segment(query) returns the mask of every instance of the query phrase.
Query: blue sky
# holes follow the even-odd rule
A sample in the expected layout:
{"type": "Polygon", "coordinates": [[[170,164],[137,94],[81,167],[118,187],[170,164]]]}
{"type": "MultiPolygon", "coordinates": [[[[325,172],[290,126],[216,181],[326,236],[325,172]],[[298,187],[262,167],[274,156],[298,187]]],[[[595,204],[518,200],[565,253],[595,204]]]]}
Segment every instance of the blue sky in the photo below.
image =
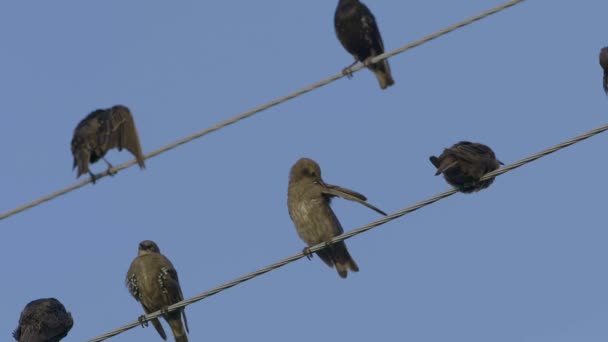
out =
{"type": "MultiPolygon", "coordinates": [[[[325,181],[363,192],[371,203],[391,213],[448,189],[427,158],[462,139],[491,145],[500,160],[507,164],[606,123],[607,99],[602,89],[597,55],[608,39],[602,27],[608,3],[600,1],[571,2],[527,1],[522,4],[390,59],[395,86],[381,92],[372,73],[366,70],[150,160],[145,171],[133,168],[0,222],[5,234],[0,242],[4,273],[0,334],[7,341],[27,301],[52,296],[60,299],[73,314],[75,325],[66,341],[85,341],[136,319],[143,311],[124,286],[124,276],[141,240],[154,239],[178,269],[184,295],[190,297],[303,249],[286,209],[288,170],[299,157],[310,157],[320,163],[325,181]]],[[[274,341],[346,340],[588,342],[608,339],[608,258],[605,204],[608,135],[603,134],[499,177],[489,189],[473,195],[458,194],[346,242],[361,271],[344,280],[317,258],[297,262],[188,307],[191,341],[232,341],[246,339],[274,341]]],[[[332,24],[336,1],[297,2],[277,1],[200,2],[116,1],[97,2],[67,1],[0,3],[1,73],[3,165],[1,212],[76,182],[69,145],[74,127],[89,111],[122,103],[133,109],[144,151],[150,151],[258,105],[336,73],[352,62],[335,37],[332,24]]],[[[503,2],[499,1],[366,1],[378,20],[386,49],[394,49],[503,2]]],[[[346,231],[379,218],[373,211],[351,202],[335,199],[333,206],[346,231]]],[[[161,341],[152,328],[136,328],[111,339],[115,341],[161,341]]],[[[133,158],[127,153],[110,152],[107,158],[117,165],[133,158]]],[[[92,166],[96,172],[106,169],[102,163],[92,166]]]]}

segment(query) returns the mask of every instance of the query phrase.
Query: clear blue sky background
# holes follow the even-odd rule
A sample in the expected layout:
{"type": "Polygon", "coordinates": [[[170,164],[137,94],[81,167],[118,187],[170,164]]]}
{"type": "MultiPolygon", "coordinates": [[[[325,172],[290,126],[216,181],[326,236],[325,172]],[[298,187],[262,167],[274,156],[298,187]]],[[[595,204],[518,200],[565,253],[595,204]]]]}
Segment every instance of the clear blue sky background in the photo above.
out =
{"type": "MultiPolygon", "coordinates": [[[[35,298],[57,296],[73,314],[75,325],[66,341],[83,341],[135,320],[143,311],[124,286],[124,276],[141,240],[153,238],[178,269],[184,295],[190,297],[301,250],[305,246],[296,233],[285,206],[289,168],[303,155],[319,161],[325,181],[358,190],[387,212],[393,212],[449,189],[427,158],[462,139],[489,144],[506,164],[606,123],[608,101],[602,90],[598,52],[608,41],[605,25],[607,1],[529,1],[389,60],[397,85],[383,92],[367,69],[213,134],[148,161],[145,172],[134,167],[1,222],[2,292],[0,339],[8,340],[24,305],[35,298]]],[[[188,307],[191,341],[374,341],[586,341],[608,340],[608,257],[606,219],[606,180],[608,135],[603,134],[500,177],[490,189],[473,195],[459,194],[346,242],[362,271],[343,280],[317,258],[300,261],[188,307]]],[[[3,177],[1,212],[76,182],[69,145],[75,125],[90,111],[120,103],[132,108],[145,152],[149,151],[337,72],[352,62],[335,37],[332,20],[337,1],[117,1],[70,1],[2,2],[0,12],[3,177]]],[[[394,49],[503,2],[499,1],[367,1],[379,23],[387,50],[394,49]]],[[[379,215],[358,204],[336,199],[333,206],[346,231],[377,219],[379,215]]],[[[112,341],[161,341],[152,327],[129,330],[112,341]]],[[[107,157],[116,165],[133,158],[127,153],[112,152],[107,157]]],[[[98,172],[106,169],[102,162],[92,168],[98,172]]]]}

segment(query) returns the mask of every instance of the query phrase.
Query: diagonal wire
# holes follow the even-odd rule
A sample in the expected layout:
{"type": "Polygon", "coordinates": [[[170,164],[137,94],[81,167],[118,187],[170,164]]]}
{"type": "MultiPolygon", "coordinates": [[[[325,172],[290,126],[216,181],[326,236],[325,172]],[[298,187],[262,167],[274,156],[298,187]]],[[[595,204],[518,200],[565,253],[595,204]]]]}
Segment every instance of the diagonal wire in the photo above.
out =
{"type": "MultiPolygon", "coordinates": [[[[309,248],[310,253],[326,248],[329,245],[338,242],[343,241],[394,220],[452,195],[459,191],[455,187],[449,190],[392,214],[368,224],[335,237],[331,241],[318,244],[309,248]]],[[[236,279],[193,297],[182,301],[172,305],[167,308],[168,312],[176,310],[194,303],[252,279],[296,261],[307,255],[303,251],[294,255],[236,279]]],[[[532,162],[543,157],[608,130],[608,125],[604,125],[549,148],[497,170],[486,174],[480,180],[484,180],[498,176],[532,162]]],[[[158,311],[142,316],[141,322],[136,321],[105,334],[87,341],[89,342],[100,342],[140,325],[144,321],[148,321],[163,315],[162,311],[158,311]]]]}
{"type": "MultiPolygon", "coordinates": [[[[338,73],[325,79],[264,104],[198,132],[167,145],[145,155],[145,159],[149,159],[158,155],[164,153],[191,141],[247,118],[265,110],[319,88],[346,76],[342,73],[338,73]]],[[[375,63],[404,52],[447,34],[503,10],[523,2],[525,0],[512,0],[465,20],[452,25],[437,32],[405,45],[399,48],[377,56],[370,60],[370,63],[375,63]]],[[[8,211],[4,213],[0,214],[0,221],[11,216],[61,196],[91,183],[91,179],[89,178],[57,191],[39,198],[8,211]]],[[[112,170],[117,172],[136,164],[135,159],[112,168],[112,170]]],[[[351,68],[352,73],[357,72],[366,66],[361,63],[351,68]]],[[[109,175],[108,170],[96,175],[97,180],[105,177],[109,175]]]]}

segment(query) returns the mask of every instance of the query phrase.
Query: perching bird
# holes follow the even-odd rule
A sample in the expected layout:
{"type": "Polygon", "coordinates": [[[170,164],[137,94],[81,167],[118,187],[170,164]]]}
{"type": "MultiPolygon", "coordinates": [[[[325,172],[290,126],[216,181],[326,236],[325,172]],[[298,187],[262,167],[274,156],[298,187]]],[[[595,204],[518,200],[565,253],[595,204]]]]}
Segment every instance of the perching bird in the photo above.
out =
{"type": "Polygon", "coordinates": [[[382,90],[394,84],[389,65],[388,60],[386,59],[375,64],[367,65],[370,59],[385,52],[382,39],[375,19],[373,15],[366,5],[357,0],[340,0],[335,12],[334,23],[336,34],[343,47],[355,58],[355,62],[343,70],[344,73],[350,74],[350,68],[359,61],[363,62],[376,76],[382,90]]]}
{"type": "Polygon", "coordinates": [[[107,152],[113,148],[117,148],[119,151],[125,148],[134,155],[141,169],[145,168],[144,158],[134,120],[128,108],[121,105],[116,105],[109,109],[99,109],[92,112],[79,123],[75,129],[71,143],[71,150],[74,158],[73,165],[73,169],[78,168],[77,178],[83,174],[88,172],[95,182],[95,175],[89,170],[89,165],[102,159],[107,163],[110,171],[112,166],[104,157],[107,152]]]}
{"type": "MultiPolygon", "coordinates": [[[[141,303],[146,314],[165,309],[169,306],[183,300],[183,295],[180,286],[177,273],[171,262],[165,256],[161,254],[159,248],[154,241],[146,240],[139,244],[138,256],[132,262],[126,277],[126,284],[130,292],[135,299],[141,303]]],[[[173,333],[176,342],[189,342],[185,332],[189,332],[186,315],[183,308],[178,310],[167,313],[164,317],[169,324],[173,333]],[[183,315],[183,325],[181,318],[183,315]]],[[[161,337],[166,341],[167,337],[159,320],[155,317],[151,322],[161,337]]]]}
{"type": "Polygon", "coordinates": [[[473,143],[466,141],[462,141],[449,148],[445,149],[439,157],[433,156],[429,158],[431,162],[437,169],[436,175],[443,173],[444,177],[448,183],[465,193],[471,193],[488,187],[493,183],[494,177],[480,182],[480,178],[484,175],[499,168],[503,163],[496,159],[494,152],[488,146],[478,143],[473,143]]]}
{"type": "MultiPolygon", "coordinates": [[[[343,233],[343,228],[330,206],[331,198],[337,196],[360,203],[383,215],[387,215],[383,211],[366,202],[366,197],[360,193],[341,187],[327,184],[322,180],[320,167],[313,159],[303,158],[295,163],[291,169],[288,190],[288,206],[289,214],[301,239],[310,246],[329,241],[334,237],[343,233]]],[[[359,268],[347,250],[345,243],[341,241],[316,252],[319,257],[330,267],[335,267],[340,277],[346,278],[349,269],[354,272],[358,272],[359,268]]]]}
{"type": "Polygon", "coordinates": [[[20,316],[19,324],[13,334],[16,341],[21,342],[58,342],[68,334],[73,325],[72,316],[58,300],[54,298],[44,298],[32,301],[26,305],[20,316]]]}
{"type": "Polygon", "coordinates": [[[605,92],[608,96],[608,47],[605,47],[601,49],[599,56],[599,63],[603,69],[604,73],[603,74],[603,87],[605,91],[605,92]]]}

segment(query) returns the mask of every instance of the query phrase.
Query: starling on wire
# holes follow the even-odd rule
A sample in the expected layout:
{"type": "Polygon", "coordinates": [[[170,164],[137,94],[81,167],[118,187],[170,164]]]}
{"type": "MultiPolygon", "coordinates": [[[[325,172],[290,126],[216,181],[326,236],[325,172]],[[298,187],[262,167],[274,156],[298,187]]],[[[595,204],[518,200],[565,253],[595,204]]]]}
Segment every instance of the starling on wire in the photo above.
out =
{"type": "Polygon", "coordinates": [[[91,175],[93,182],[95,181],[95,176],[89,169],[89,165],[103,159],[108,165],[108,170],[111,171],[112,166],[104,157],[107,152],[112,148],[116,148],[120,151],[124,148],[134,155],[141,169],[145,168],[144,158],[134,120],[128,108],[121,105],[117,105],[109,109],[99,109],[92,112],[79,123],[75,129],[71,145],[71,150],[74,158],[73,165],[73,169],[78,168],[77,178],[86,173],[91,175]]]}
{"type": "Polygon", "coordinates": [[[385,52],[382,39],[375,19],[373,15],[366,5],[357,0],[339,0],[334,19],[334,24],[336,33],[339,40],[343,46],[355,59],[354,63],[343,70],[345,74],[350,75],[350,68],[359,61],[364,63],[376,76],[382,90],[394,84],[387,58],[375,64],[368,64],[370,59],[385,52]]]}
{"type": "Polygon", "coordinates": [[[19,324],[13,334],[16,341],[21,342],[58,342],[68,334],[73,325],[72,316],[58,300],[54,298],[44,298],[35,300],[27,304],[20,316],[19,324]]]}
{"type": "Polygon", "coordinates": [[[600,65],[603,69],[603,87],[605,91],[605,92],[608,96],[608,47],[605,47],[601,49],[599,56],[599,63],[600,65]]]}
{"type": "MultiPolygon", "coordinates": [[[[288,206],[289,214],[301,239],[310,246],[329,241],[334,237],[343,233],[343,228],[331,208],[330,203],[332,197],[338,196],[364,205],[383,215],[387,215],[383,211],[366,202],[366,197],[360,193],[341,187],[327,184],[322,180],[320,167],[313,159],[302,158],[291,168],[288,191],[288,206]]],[[[355,272],[359,271],[358,266],[347,250],[345,242],[341,241],[316,252],[319,257],[330,267],[335,267],[341,278],[346,278],[349,270],[355,272]]]]}
{"type": "MultiPolygon", "coordinates": [[[[126,284],[132,296],[141,303],[146,314],[161,310],[166,310],[168,306],[172,305],[183,300],[183,296],[180,286],[177,273],[171,262],[165,256],[161,254],[159,248],[154,241],[146,240],[139,243],[138,255],[132,262],[126,277],[126,284]]],[[[163,316],[170,326],[176,342],[189,342],[185,332],[189,332],[185,310],[182,308],[171,312],[168,312],[163,316]]],[[[155,317],[151,322],[161,337],[166,340],[167,336],[159,320],[155,317]]]]}
{"type": "Polygon", "coordinates": [[[495,170],[504,164],[497,159],[494,153],[488,146],[478,143],[473,143],[466,141],[462,141],[449,148],[445,149],[439,157],[433,156],[429,158],[431,162],[437,169],[436,175],[443,173],[444,177],[449,184],[458,188],[461,192],[470,193],[475,192],[488,187],[493,183],[494,177],[480,182],[480,180],[485,174],[495,170]]]}

